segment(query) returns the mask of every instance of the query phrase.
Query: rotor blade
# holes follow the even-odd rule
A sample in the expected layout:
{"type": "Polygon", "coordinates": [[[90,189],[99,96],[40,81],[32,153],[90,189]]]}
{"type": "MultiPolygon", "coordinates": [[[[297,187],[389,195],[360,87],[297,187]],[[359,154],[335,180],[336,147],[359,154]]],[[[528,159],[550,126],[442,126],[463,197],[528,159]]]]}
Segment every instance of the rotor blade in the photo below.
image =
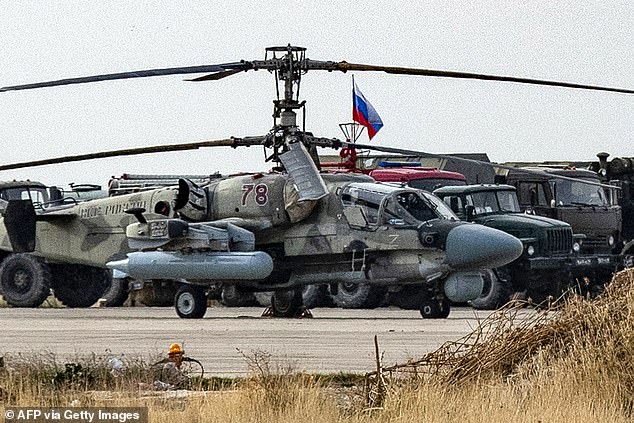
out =
{"type": "Polygon", "coordinates": [[[226,77],[242,72],[247,69],[234,69],[232,70],[228,70],[214,73],[199,77],[190,79],[186,79],[186,81],[198,82],[203,81],[219,80],[226,77]]]}
{"type": "Polygon", "coordinates": [[[0,165],[0,171],[5,170],[17,169],[34,167],[46,165],[89,160],[121,156],[127,156],[153,153],[177,151],[192,150],[207,147],[216,147],[227,146],[232,147],[254,145],[261,145],[264,141],[265,137],[257,137],[233,138],[203,141],[189,143],[153,146],[99,152],[45,159],[18,163],[4,165],[0,165]]]}
{"type": "Polygon", "coordinates": [[[396,154],[406,156],[412,156],[425,157],[449,160],[453,160],[461,162],[469,163],[501,169],[531,174],[548,175],[549,178],[567,180],[584,183],[590,185],[595,185],[605,188],[621,190],[613,185],[608,185],[598,182],[594,182],[586,180],[559,175],[531,169],[525,169],[496,163],[464,158],[455,156],[431,153],[420,151],[403,149],[373,145],[363,144],[348,142],[341,142],[342,147],[377,151],[396,154]]]}
{"type": "Polygon", "coordinates": [[[155,69],[126,72],[65,79],[28,84],[11,86],[4,87],[0,88],[0,92],[31,89],[56,86],[78,84],[102,81],[159,76],[182,74],[207,73],[214,72],[223,72],[228,70],[237,72],[248,69],[248,64],[241,62],[233,63],[170,68],[155,69]]]}
{"type": "Polygon", "coordinates": [[[547,80],[502,76],[454,71],[433,70],[429,69],[402,67],[385,66],[349,63],[345,62],[334,63],[334,70],[338,70],[343,72],[350,71],[380,71],[392,74],[412,75],[423,76],[453,78],[497,81],[521,83],[527,84],[553,86],[571,88],[614,92],[630,94],[634,94],[634,90],[572,83],[547,80]]]}

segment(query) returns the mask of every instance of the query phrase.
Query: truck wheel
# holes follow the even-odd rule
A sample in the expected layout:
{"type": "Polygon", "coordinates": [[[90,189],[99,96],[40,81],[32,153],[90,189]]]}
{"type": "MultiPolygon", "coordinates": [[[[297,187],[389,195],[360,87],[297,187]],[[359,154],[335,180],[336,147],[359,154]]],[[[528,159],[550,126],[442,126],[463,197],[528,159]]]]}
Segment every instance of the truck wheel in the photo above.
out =
{"type": "Polygon", "coordinates": [[[39,258],[29,254],[11,254],[4,260],[0,266],[0,289],[6,302],[15,307],[38,307],[44,302],[50,293],[51,279],[51,274],[48,265],[39,258]]]}
{"type": "Polygon", "coordinates": [[[274,317],[293,317],[299,314],[303,306],[303,298],[301,289],[294,289],[292,290],[276,290],[273,294],[271,300],[271,306],[274,317]]]}
{"type": "Polygon", "coordinates": [[[194,319],[201,318],[205,315],[207,308],[207,298],[203,288],[195,285],[183,284],[175,295],[174,303],[176,311],[179,317],[184,318],[189,318],[194,319]]]}
{"type": "Polygon", "coordinates": [[[383,288],[367,284],[343,283],[338,284],[337,294],[332,296],[334,302],[336,306],[349,309],[370,308],[376,308],[382,303],[385,297],[385,291],[383,288]]]}
{"type": "Polygon", "coordinates": [[[107,301],[103,304],[107,307],[119,307],[123,305],[127,299],[129,295],[129,282],[128,278],[112,278],[110,286],[103,295],[103,298],[107,301]]]}
{"type": "Polygon", "coordinates": [[[449,304],[447,300],[438,300],[430,299],[423,302],[420,306],[420,312],[422,317],[428,319],[434,319],[447,318],[450,312],[450,308],[449,304]]]}
{"type": "Polygon", "coordinates": [[[330,301],[330,297],[327,285],[320,285],[313,284],[309,285],[305,285],[302,289],[302,293],[303,301],[304,306],[308,308],[315,308],[320,307],[327,306],[330,301]]]}
{"type": "Polygon", "coordinates": [[[509,301],[512,290],[510,274],[507,269],[499,268],[494,271],[488,272],[484,279],[484,286],[481,296],[473,300],[469,301],[469,303],[474,309],[485,310],[494,310],[505,304],[509,301]]]}
{"type": "Polygon", "coordinates": [[[56,265],[51,267],[52,273],[52,287],[55,297],[66,306],[70,308],[81,308],[90,307],[98,301],[109,287],[111,283],[111,276],[108,270],[90,266],[78,265],[56,265]]]}

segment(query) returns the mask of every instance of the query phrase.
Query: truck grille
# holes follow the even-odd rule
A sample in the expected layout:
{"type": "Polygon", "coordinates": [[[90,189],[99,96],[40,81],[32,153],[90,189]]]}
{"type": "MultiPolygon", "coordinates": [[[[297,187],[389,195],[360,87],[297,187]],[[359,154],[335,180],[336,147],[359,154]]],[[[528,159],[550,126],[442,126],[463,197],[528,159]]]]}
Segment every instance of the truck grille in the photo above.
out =
{"type": "Polygon", "coordinates": [[[572,228],[559,228],[557,229],[547,229],[547,241],[546,250],[550,253],[567,253],[571,250],[572,246],[572,228]]]}

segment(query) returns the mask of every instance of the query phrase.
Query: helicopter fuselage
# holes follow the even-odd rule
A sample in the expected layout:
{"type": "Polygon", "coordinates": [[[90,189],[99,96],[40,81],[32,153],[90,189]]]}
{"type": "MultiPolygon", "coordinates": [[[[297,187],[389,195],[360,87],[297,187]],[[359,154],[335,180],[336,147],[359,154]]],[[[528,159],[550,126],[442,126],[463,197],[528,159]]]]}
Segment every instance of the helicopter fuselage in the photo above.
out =
{"type": "MultiPolygon", "coordinates": [[[[422,284],[438,295],[454,301],[465,301],[477,297],[482,289],[482,280],[477,276],[480,269],[496,267],[514,259],[521,253],[521,244],[516,238],[490,228],[460,222],[444,203],[429,193],[409,188],[376,183],[368,176],[349,174],[323,174],[328,194],[319,200],[301,201],[294,180],[286,173],[240,175],[224,178],[201,188],[182,178],[178,187],[169,187],[40,210],[36,215],[34,254],[44,257],[50,263],[78,264],[113,269],[117,276],[142,280],[169,279],[198,286],[221,284],[235,284],[254,291],[289,289],[308,284],[361,283],[388,285],[422,284]]],[[[6,234],[2,240],[2,248],[10,251],[10,239],[6,234]]]]}

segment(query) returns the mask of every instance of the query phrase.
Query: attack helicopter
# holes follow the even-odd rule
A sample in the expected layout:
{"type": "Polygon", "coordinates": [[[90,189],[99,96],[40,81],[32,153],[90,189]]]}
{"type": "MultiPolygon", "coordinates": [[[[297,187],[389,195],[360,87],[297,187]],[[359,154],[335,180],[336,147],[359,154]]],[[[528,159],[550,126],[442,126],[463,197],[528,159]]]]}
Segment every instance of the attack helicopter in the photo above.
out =
{"type": "Polygon", "coordinates": [[[207,307],[206,290],[215,284],[234,284],[245,290],[272,291],[272,315],[287,317],[298,315],[302,309],[301,286],[312,284],[362,283],[384,285],[418,285],[426,289],[419,308],[424,318],[443,318],[449,315],[449,301],[464,302],[481,295],[483,284],[480,269],[500,267],[522,255],[522,243],[516,238],[492,228],[460,222],[448,207],[431,194],[410,188],[378,184],[365,175],[320,173],[317,148],[359,148],[410,155],[411,151],[350,143],[333,138],[316,137],[297,124],[297,111],[305,108],[298,95],[302,75],[309,71],[377,71],[398,74],[500,81],[630,93],[634,91],[561,82],[468,73],[311,60],[305,57],[305,47],[267,47],[265,59],[212,65],[157,69],[82,77],[0,88],[4,92],[100,81],[167,75],[208,73],[189,81],[214,81],[249,70],[265,69],[275,74],[278,96],[274,102],[273,127],[266,135],[109,151],[39,160],[0,166],[4,170],[109,157],[214,147],[263,146],[267,160],[278,164],[270,173],[243,174],[221,178],[201,187],[183,178],[176,186],[74,204],[57,198],[55,206],[35,205],[29,200],[11,200],[2,219],[8,235],[2,242],[3,258],[0,268],[0,286],[7,301],[16,306],[35,306],[52,285],[54,293],[66,291],[66,299],[94,291],[90,272],[111,268],[116,278],[177,281],[179,288],[174,301],[177,314],[184,318],[203,318],[207,307]],[[86,271],[75,273],[76,265],[86,271]]]}

